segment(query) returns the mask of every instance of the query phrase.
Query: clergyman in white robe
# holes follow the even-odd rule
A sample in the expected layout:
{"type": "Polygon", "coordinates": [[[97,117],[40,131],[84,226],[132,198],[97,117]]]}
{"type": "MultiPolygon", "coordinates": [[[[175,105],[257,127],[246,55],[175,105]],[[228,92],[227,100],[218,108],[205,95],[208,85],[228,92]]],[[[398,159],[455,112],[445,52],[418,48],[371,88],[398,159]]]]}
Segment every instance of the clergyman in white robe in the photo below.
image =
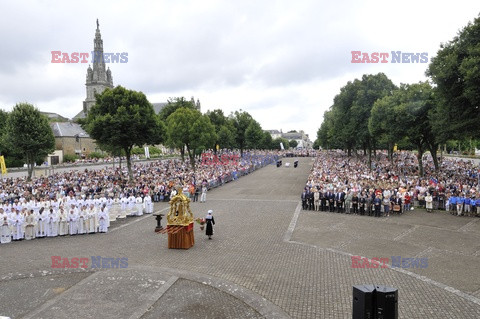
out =
{"type": "Polygon", "coordinates": [[[28,240],[34,239],[36,237],[36,233],[35,228],[36,220],[33,209],[31,209],[28,213],[27,217],[25,219],[25,239],[28,240]]]}
{"type": "Polygon", "coordinates": [[[53,208],[50,208],[50,210],[47,216],[46,227],[46,235],[49,237],[56,237],[58,234],[58,222],[57,215],[53,208]]]}
{"type": "Polygon", "coordinates": [[[69,230],[69,234],[72,235],[76,235],[78,230],[78,222],[77,224],[78,219],[78,215],[76,210],[77,209],[72,206],[69,210],[68,216],[67,218],[69,230]]]}
{"type": "Polygon", "coordinates": [[[150,214],[154,213],[153,212],[153,204],[151,196],[148,194],[147,194],[144,199],[145,213],[150,214]]]}
{"type": "Polygon", "coordinates": [[[119,218],[123,219],[126,218],[127,214],[127,210],[128,198],[126,196],[122,196],[120,200],[120,211],[119,218]]]}
{"type": "Polygon", "coordinates": [[[6,213],[0,213],[0,242],[1,244],[10,243],[12,239],[11,227],[10,226],[9,219],[6,213]]]}
{"type": "Polygon", "coordinates": [[[97,210],[94,204],[91,204],[88,210],[88,233],[93,233],[97,232],[98,227],[97,210]]]}
{"type": "Polygon", "coordinates": [[[136,200],[134,196],[132,195],[128,197],[128,205],[127,212],[128,210],[128,215],[134,215],[135,213],[135,206],[136,200]]]}
{"type": "Polygon", "coordinates": [[[37,232],[36,237],[45,237],[46,235],[46,231],[47,215],[46,210],[43,208],[45,207],[41,207],[37,216],[37,232]]]}
{"type": "Polygon", "coordinates": [[[104,233],[108,231],[107,223],[109,218],[106,210],[102,207],[102,208],[98,214],[99,226],[98,232],[104,232],[104,233]]]}
{"type": "Polygon", "coordinates": [[[60,206],[58,216],[58,235],[63,236],[68,234],[68,227],[67,214],[64,209],[63,206],[60,206]]]}
{"type": "Polygon", "coordinates": [[[19,211],[15,211],[15,213],[12,213],[10,217],[10,224],[12,228],[12,239],[15,240],[20,240],[24,238],[23,228],[22,226],[24,222],[24,217],[25,216],[21,215],[19,211]]]}
{"type": "Polygon", "coordinates": [[[86,206],[82,206],[78,214],[78,220],[77,225],[78,223],[78,229],[77,233],[79,234],[83,234],[87,233],[87,225],[88,213],[86,209],[86,206]]]}
{"type": "Polygon", "coordinates": [[[135,202],[136,200],[136,215],[138,216],[142,216],[143,214],[143,200],[141,196],[137,196],[135,202]]]}

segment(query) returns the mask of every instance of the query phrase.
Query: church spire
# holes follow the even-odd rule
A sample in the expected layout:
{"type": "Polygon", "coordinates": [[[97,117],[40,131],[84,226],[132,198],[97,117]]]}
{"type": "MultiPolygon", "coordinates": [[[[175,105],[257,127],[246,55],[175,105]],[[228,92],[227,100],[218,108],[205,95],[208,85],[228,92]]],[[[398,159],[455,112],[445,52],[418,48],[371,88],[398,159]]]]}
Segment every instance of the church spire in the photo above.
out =
{"type": "Polygon", "coordinates": [[[98,18],[97,20],[97,27],[95,35],[94,44],[94,52],[95,54],[99,54],[100,51],[101,53],[101,57],[102,57],[101,61],[103,62],[103,41],[101,37],[101,33],[100,32],[98,18]]]}
{"type": "Polygon", "coordinates": [[[106,88],[113,88],[113,78],[110,69],[106,70],[106,68],[103,56],[103,42],[99,27],[99,22],[97,18],[96,24],[97,26],[95,33],[94,44],[94,49],[92,53],[92,66],[89,65],[87,70],[86,85],[87,96],[83,108],[84,115],[86,116],[91,106],[95,104],[95,93],[101,94],[106,88]]]}

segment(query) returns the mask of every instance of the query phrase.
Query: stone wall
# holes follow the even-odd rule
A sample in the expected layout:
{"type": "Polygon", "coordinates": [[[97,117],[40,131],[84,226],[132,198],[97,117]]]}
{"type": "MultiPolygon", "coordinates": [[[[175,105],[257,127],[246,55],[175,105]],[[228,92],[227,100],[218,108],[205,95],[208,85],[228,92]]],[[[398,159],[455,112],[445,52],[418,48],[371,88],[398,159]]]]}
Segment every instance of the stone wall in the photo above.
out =
{"type": "Polygon", "coordinates": [[[79,151],[83,155],[88,156],[92,152],[99,151],[94,139],[84,137],[80,137],[77,143],[76,137],[55,137],[55,148],[58,150],[63,150],[64,155],[70,154],[68,155],[75,155],[75,154],[79,155],[79,151]]]}

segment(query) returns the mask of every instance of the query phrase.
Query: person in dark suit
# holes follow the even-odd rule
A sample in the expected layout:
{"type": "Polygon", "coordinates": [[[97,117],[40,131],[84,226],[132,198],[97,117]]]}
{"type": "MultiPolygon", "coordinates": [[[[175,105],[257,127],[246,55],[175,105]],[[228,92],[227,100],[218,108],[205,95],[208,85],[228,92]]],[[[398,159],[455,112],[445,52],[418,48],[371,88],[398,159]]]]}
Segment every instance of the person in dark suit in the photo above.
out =
{"type": "Polygon", "coordinates": [[[306,189],[304,189],[303,193],[301,195],[302,204],[302,208],[304,211],[307,207],[307,204],[308,194],[306,189]]]}
{"type": "Polygon", "coordinates": [[[338,190],[340,191],[336,193],[335,197],[337,208],[337,212],[339,213],[343,213],[344,207],[345,196],[345,192],[338,190]]]}
{"type": "Polygon", "coordinates": [[[314,208],[314,193],[310,190],[309,190],[307,199],[308,207],[309,210],[313,210],[314,208]]]}
{"type": "Polygon", "coordinates": [[[366,202],[367,200],[366,207],[367,210],[368,216],[372,216],[373,214],[373,201],[375,198],[375,196],[373,192],[369,192],[371,193],[367,195],[366,202]]]}
{"type": "Polygon", "coordinates": [[[319,193],[320,201],[321,212],[322,211],[326,211],[327,207],[327,200],[326,193],[325,191],[324,193],[322,188],[319,193]]]}
{"type": "Polygon", "coordinates": [[[382,201],[379,194],[378,194],[373,201],[374,211],[374,216],[377,217],[381,217],[381,207],[382,201]]]}
{"type": "Polygon", "coordinates": [[[359,208],[360,215],[365,215],[365,210],[367,201],[367,197],[365,193],[363,192],[361,192],[359,200],[359,208]]]}
{"type": "Polygon", "coordinates": [[[329,210],[330,212],[334,212],[335,208],[334,205],[335,199],[335,195],[332,191],[328,191],[328,196],[329,210]]]}
{"type": "Polygon", "coordinates": [[[358,214],[359,198],[357,194],[358,193],[354,193],[352,199],[352,204],[353,214],[358,214]]]}

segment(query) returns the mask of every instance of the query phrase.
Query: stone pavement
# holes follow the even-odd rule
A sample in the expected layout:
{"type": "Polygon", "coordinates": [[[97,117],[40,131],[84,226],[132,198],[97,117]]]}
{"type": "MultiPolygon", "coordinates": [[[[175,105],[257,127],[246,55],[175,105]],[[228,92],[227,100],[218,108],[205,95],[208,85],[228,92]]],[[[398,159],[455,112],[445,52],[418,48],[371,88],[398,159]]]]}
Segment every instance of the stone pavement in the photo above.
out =
{"type": "MultiPolygon", "coordinates": [[[[16,318],[65,318],[73,316],[83,318],[352,318],[352,286],[358,284],[377,284],[399,288],[399,318],[480,318],[480,278],[477,274],[480,263],[480,218],[455,217],[440,211],[430,214],[420,211],[409,212],[403,215],[377,219],[369,217],[300,210],[299,198],[312,164],[311,158],[301,158],[299,168],[268,166],[247,176],[209,192],[206,203],[192,203],[191,207],[196,217],[203,217],[208,209],[213,209],[216,223],[213,240],[208,240],[195,225],[195,246],[188,250],[167,250],[167,236],[153,233],[155,222],[151,215],[114,223],[109,233],[61,238],[49,238],[18,242],[0,246],[0,314],[16,318]],[[428,258],[428,267],[424,269],[381,268],[373,269],[352,269],[352,254],[369,258],[394,256],[428,258]],[[128,268],[93,270],[91,261],[86,269],[51,269],[51,256],[90,258],[96,256],[128,259],[128,268]]],[[[156,204],[156,210],[167,211],[167,203],[156,204]]]]}

